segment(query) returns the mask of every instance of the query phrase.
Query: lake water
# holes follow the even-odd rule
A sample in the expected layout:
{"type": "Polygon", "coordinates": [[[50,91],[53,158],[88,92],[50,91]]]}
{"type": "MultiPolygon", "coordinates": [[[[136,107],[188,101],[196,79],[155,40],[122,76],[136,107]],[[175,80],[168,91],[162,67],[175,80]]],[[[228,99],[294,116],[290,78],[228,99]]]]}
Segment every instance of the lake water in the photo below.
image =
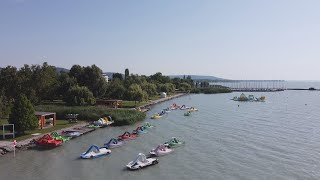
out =
{"type": "Polygon", "coordinates": [[[235,96],[239,97],[240,93],[209,95],[189,95],[154,106],[148,113],[148,117],[174,103],[181,105],[194,106],[200,110],[188,117],[184,116],[184,111],[180,110],[172,111],[161,119],[156,120],[146,119],[156,127],[135,140],[130,141],[123,147],[116,149],[108,156],[90,160],[83,160],[77,158],[83,152],[92,144],[102,145],[104,141],[122,134],[126,130],[132,131],[137,125],[122,127],[112,127],[101,129],[70,141],[62,146],[51,150],[44,151],[30,150],[17,153],[15,160],[12,153],[0,158],[0,179],[25,180],[29,179],[36,180],[85,180],[128,179],[132,180],[195,179],[236,179],[275,179],[279,180],[296,179],[320,179],[320,91],[285,91],[283,92],[261,93],[249,93],[259,97],[263,95],[267,97],[266,102],[237,102],[229,100],[235,96]],[[176,148],[174,153],[159,158],[159,164],[139,171],[127,171],[124,166],[136,157],[139,152],[147,153],[158,145],[170,139],[173,135],[187,142],[184,146],[176,148]]]}

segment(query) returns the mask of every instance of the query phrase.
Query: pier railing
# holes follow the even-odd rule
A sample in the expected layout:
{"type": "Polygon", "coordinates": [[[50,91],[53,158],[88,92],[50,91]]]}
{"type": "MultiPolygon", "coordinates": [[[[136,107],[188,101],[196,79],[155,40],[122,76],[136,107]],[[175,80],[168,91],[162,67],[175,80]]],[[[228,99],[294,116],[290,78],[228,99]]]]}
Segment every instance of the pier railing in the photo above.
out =
{"type": "Polygon", "coordinates": [[[286,90],[286,88],[285,81],[283,80],[214,80],[214,81],[209,82],[210,86],[222,86],[230,88],[232,91],[245,92],[271,92],[282,91],[286,90]]]}

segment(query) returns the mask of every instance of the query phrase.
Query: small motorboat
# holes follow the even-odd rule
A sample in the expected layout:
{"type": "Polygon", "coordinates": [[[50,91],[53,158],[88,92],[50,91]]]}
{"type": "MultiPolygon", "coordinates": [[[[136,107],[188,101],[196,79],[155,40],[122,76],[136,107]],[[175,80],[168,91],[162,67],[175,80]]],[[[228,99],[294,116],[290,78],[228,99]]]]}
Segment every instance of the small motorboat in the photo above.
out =
{"type": "Polygon", "coordinates": [[[157,113],[152,116],[151,115],[151,119],[158,119],[162,117],[160,114],[157,113]]]}
{"type": "Polygon", "coordinates": [[[150,153],[151,155],[160,156],[166,155],[174,151],[174,150],[169,148],[162,144],[160,145],[158,145],[157,148],[151,150],[150,153]]]}
{"type": "Polygon", "coordinates": [[[52,137],[56,140],[62,140],[64,142],[68,141],[72,138],[71,137],[67,137],[59,135],[57,132],[53,132],[49,135],[52,137]]]}
{"type": "Polygon", "coordinates": [[[56,140],[49,135],[50,134],[45,134],[44,136],[39,139],[35,141],[36,145],[43,147],[56,147],[62,144],[64,142],[61,140],[56,140]]]}
{"type": "Polygon", "coordinates": [[[111,150],[106,148],[107,147],[103,147],[99,148],[98,146],[94,145],[92,145],[88,150],[80,155],[80,157],[84,159],[97,158],[103,156],[105,156],[111,153],[111,150]]]}
{"type": "Polygon", "coordinates": [[[134,130],[133,130],[132,134],[137,135],[145,133],[147,133],[147,130],[143,130],[145,129],[141,126],[139,126],[134,130]]]}
{"type": "Polygon", "coordinates": [[[155,127],[148,122],[146,122],[145,125],[142,126],[146,129],[149,129],[155,127]]]}
{"type": "Polygon", "coordinates": [[[118,137],[119,141],[120,140],[135,139],[137,136],[133,134],[130,134],[127,130],[123,135],[119,136],[118,137]]]}
{"type": "Polygon", "coordinates": [[[110,142],[105,143],[104,146],[109,149],[120,147],[124,145],[126,143],[124,141],[118,140],[114,138],[113,138],[108,141],[110,142]]]}
{"type": "Polygon", "coordinates": [[[82,135],[83,134],[78,131],[64,131],[62,132],[63,136],[74,138],[82,135]]]}
{"type": "Polygon", "coordinates": [[[146,158],[145,154],[139,153],[135,160],[130,162],[126,165],[127,168],[131,170],[136,170],[149,166],[153,165],[158,164],[158,159],[154,158],[146,158]]]}
{"type": "Polygon", "coordinates": [[[170,141],[164,143],[165,146],[170,148],[175,147],[177,147],[181,145],[185,144],[185,142],[177,139],[178,138],[172,137],[170,141]]]}

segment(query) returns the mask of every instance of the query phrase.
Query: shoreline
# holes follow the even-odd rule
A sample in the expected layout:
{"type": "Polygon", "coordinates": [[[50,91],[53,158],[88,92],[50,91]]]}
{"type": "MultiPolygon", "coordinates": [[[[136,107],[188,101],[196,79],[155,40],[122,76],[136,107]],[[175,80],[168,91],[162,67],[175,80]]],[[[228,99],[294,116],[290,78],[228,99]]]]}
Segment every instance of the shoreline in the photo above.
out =
{"type": "Polygon", "coordinates": [[[187,95],[189,94],[187,93],[180,93],[169,97],[163,98],[156,100],[150,102],[150,103],[143,105],[139,106],[133,109],[141,109],[141,111],[145,112],[149,110],[151,107],[151,106],[167,101],[177,98],[187,95]]]}
{"type": "MultiPolygon", "coordinates": [[[[56,130],[56,132],[60,134],[63,131],[70,131],[75,130],[81,132],[83,136],[85,134],[97,130],[94,128],[87,128],[86,126],[90,124],[89,122],[81,122],[69,127],[56,130]]],[[[36,146],[33,142],[36,139],[40,138],[46,134],[40,134],[27,139],[21,141],[17,141],[17,144],[15,150],[17,152],[30,149],[36,146]]],[[[152,101],[149,103],[138,107],[133,109],[141,109],[141,111],[145,112],[149,110],[150,109],[152,105],[154,105],[170,100],[181,97],[189,94],[185,93],[180,93],[172,96],[152,101]]],[[[13,145],[13,139],[9,140],[11,141],[0,141],[0,157],[7,154],[11,154],[14,150],[13,145]]],[[[48,134],[53,132],[55,131],[50,131],[52,132],[45,133],[48,134]]]]}

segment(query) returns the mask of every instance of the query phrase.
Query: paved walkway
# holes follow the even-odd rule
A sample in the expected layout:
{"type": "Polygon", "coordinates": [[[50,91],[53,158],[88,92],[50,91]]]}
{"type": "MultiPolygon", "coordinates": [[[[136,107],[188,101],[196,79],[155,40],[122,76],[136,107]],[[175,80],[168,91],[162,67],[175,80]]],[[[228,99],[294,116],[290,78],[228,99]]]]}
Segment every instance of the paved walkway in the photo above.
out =
{"type": "MultiPolygon", "coordinates": [[[[24,140],[18,141],[16,146],[18,149],[25,146],[28,146],[31,140],[37,139],[43,136],[44,134],[40,134],[24,140]]],[[[9,140],[11,141],[0,141],[0,151],[1,149],[6,151],[9,152],[13,151],[13,140],[9,140]]],[[[85,126],[89,124],[90,123],[85,122],[82,122],[78,123],[73,126],[65,128],[56,131],[60,134],[63,131],[74,130],[79,128],[83,128],[85,126]]],[[[1,155],[1,150],[0,152],[0,157],[1,155]]],[[[52,132],[48,132],[49,134],[52,132]]],[[[48,133],[44,133],[46,134],[48,133]]]]}
{"type": "Polygon", "coordinates": [[[152,105],[153,105],[166,101],[176,98],[186,95],[188,94],[185,93],[180,93],[169,97],[163,98],[156,100],[150,102],[150,103],[137,107],[138,108],[143,109],[147,108],[152,105]]]}

